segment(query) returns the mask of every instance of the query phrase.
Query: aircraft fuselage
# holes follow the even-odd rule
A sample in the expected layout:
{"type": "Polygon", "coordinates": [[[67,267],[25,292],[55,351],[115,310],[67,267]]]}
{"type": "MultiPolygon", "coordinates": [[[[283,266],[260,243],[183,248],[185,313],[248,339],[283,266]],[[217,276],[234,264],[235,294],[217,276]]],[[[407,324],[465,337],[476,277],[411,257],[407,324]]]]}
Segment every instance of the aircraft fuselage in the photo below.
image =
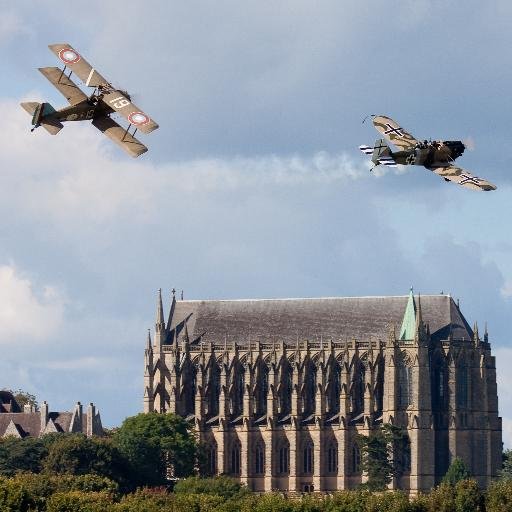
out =
{"type": "Polygon", "coordinates": [[[403,151],[391,152],[391,155],[397,164],[406,165],[421,165],[428,168],[432,167],[445,165],[450,163],[463,154],[465,147],[461,141],[440,141],[428,142],[419,142],[413,149],[403,151]]]}

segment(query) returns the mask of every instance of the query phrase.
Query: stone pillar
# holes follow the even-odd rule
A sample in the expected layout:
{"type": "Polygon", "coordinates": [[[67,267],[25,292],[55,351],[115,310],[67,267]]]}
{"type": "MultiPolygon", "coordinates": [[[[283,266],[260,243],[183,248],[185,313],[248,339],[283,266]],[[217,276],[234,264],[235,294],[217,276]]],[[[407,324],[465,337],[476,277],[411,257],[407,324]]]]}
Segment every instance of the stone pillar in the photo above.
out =
{"type": "Polygon", "coordinates": [[[273,480],[274,469],[275,463],[275,459],[273,437],[273,431],[271,426],[269,425],[266,430],[263,430],[262,433],[264,437],[265,446],[264,463],[264,488],[265,492],[270,492],[274,489],[273,480]]]}
{"type": "Polygon", "coordinates": [[[291,429],[288,433],[289,451],[289,491],[300,491],[299,480],[298,455],[297,451],[298,447],[298,439],[297,422],[297,418],[292,416],[292,425],[291,429]]]}
{"type": "Polygon", "coordinates": [[[243,420],[242,427],[239,432],[240,444],[240,482],[243,484],[248,485],[250,480],[249,475],[251,472],[251,457],[252,451],[250,445],[250,439],[249,424],[247,420],[243,420]]]}
{"type": "Polygon", "coordinates": [[[48,422],[49,416],[49,407],[47,402],[43,401],[40,408],[40,433],[42,434],[44,431],[48,422]]]}
{"type": "Polygon", "coordinates": [[[315,430],[310,432],[313,443],[313,482],[314,491],[323,491],[323,462],[324,451],[322,446],[323,442],[322,429],[320,423],[317,423],[315,430]]]}
{"type": "Polygon", "coordinates": [[[93,403],[91,402],[88,407],[87,409],[86,428],[86,435],[87,437],[91,437],[95,432],[95,425],[96,409],[93,403]]]}

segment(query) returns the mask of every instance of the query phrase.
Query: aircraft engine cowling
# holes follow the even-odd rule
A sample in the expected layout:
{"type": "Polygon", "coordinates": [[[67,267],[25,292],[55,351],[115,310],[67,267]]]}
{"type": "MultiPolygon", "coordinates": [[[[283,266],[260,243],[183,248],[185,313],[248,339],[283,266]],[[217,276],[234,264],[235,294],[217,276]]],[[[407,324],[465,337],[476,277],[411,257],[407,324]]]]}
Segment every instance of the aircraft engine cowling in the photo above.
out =
{"type": "Polygon", "coordinates": [[[443,141],[443,144],[450,148],[451,155],[453,159],[455,159],[459,157],[463,154],[465,149],[465,145],[460,141],[443,141]]]}

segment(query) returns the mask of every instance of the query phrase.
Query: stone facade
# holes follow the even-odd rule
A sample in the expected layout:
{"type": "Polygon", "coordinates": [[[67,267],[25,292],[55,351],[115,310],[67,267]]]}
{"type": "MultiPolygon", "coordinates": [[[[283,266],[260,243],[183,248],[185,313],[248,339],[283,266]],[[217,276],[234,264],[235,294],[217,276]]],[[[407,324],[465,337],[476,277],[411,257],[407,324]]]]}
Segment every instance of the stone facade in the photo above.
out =
{"type": "Polygon", "coordinates": [[[23,409],[19,406],[12,394],[7,391],[0,391],[0,437],[14,436],[19,438],[30,437],[39,437],[46,434],[64,432],[83,433],[89,437],[95,435],[103,435],[103,430],[100,415],[93,403],[90,403],[85,413],[82,404],[78,401],[73,411],[58,412],[50,411],[48,403],[44,400],[38,411],[34,406],[25,405],[23,409]]]}
{"type": "Polygon", "coordinates": [[[195,424],[196,431],[207,452],[206,474],[230,474],[257,491],[329,491],[354,488],[366,480],[360,469],[360,455],[356,440],[357,433],[367,434],[386,422],[404,428],[409,438],[394,456],[400,457],[403,473],[390,484],[411,493],[428,490],[440,481],[454,456],[462,457],[480,485],[486,486],[501,467],[501,419],[498,415],[495,363],[486,332],[481,338],[476,325],[471,329],[450,295],[414,296],[411,290],[410,296],[345,298],[220,301],[178,301],[173,294],[168,320],[164,320],[161,293],[158,298],[154,341],[148,332],[145,354],[144,412],[176,412],[195,424]]]}

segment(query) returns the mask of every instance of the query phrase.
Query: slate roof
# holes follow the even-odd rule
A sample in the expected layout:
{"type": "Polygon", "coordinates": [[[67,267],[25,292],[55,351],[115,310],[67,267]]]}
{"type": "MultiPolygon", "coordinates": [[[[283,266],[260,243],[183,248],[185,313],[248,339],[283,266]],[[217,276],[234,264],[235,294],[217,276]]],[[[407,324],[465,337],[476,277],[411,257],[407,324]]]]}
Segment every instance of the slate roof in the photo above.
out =
{"type": "MultiPolygon", "coordinates": [[[[390,325],[394,323],[398,334],[409,296],[384,296],[380,297],[347,297],[325,298],[224,300],[185,300],[176,302],[170,320],[171,333],[181,334],[186,320],[188,333],[192,342],[205,332],[201,340],[220,342],[226,339],[242,343],[250,341],[281,340],[290,344],[295,343],[297,339],[319,340],[322,335],[324,339],[343,340],[367,340],[371,338],[387,340],[390,325]]],[[[448,295],[421,295],[422,320],[429,325],[434,340],[447,339],[451,331],[453,339],[472,339],[472,331],[453,299],[448,295]]],[[[415,298],[416,306],[419,300],[417,294],[415,298]]]]}
{"type": "MultiPolygon", "coordinates": [[[[0,414],[0,437],[2,437],[10,422],[11,419],[21,432],[22,437],[29,435],[33,437],[38,437],[41,429],[41,414],[39,411],[28,413],[4,413],[0,414]]],[[[53,422],[58,432],[68,432],[71,422],[73,412],[50,412],[49,417],[53,422]]],[[[86,427],[86,423],[87,413],[82,414],[82,429],[85,433],[86,427]]]]}

